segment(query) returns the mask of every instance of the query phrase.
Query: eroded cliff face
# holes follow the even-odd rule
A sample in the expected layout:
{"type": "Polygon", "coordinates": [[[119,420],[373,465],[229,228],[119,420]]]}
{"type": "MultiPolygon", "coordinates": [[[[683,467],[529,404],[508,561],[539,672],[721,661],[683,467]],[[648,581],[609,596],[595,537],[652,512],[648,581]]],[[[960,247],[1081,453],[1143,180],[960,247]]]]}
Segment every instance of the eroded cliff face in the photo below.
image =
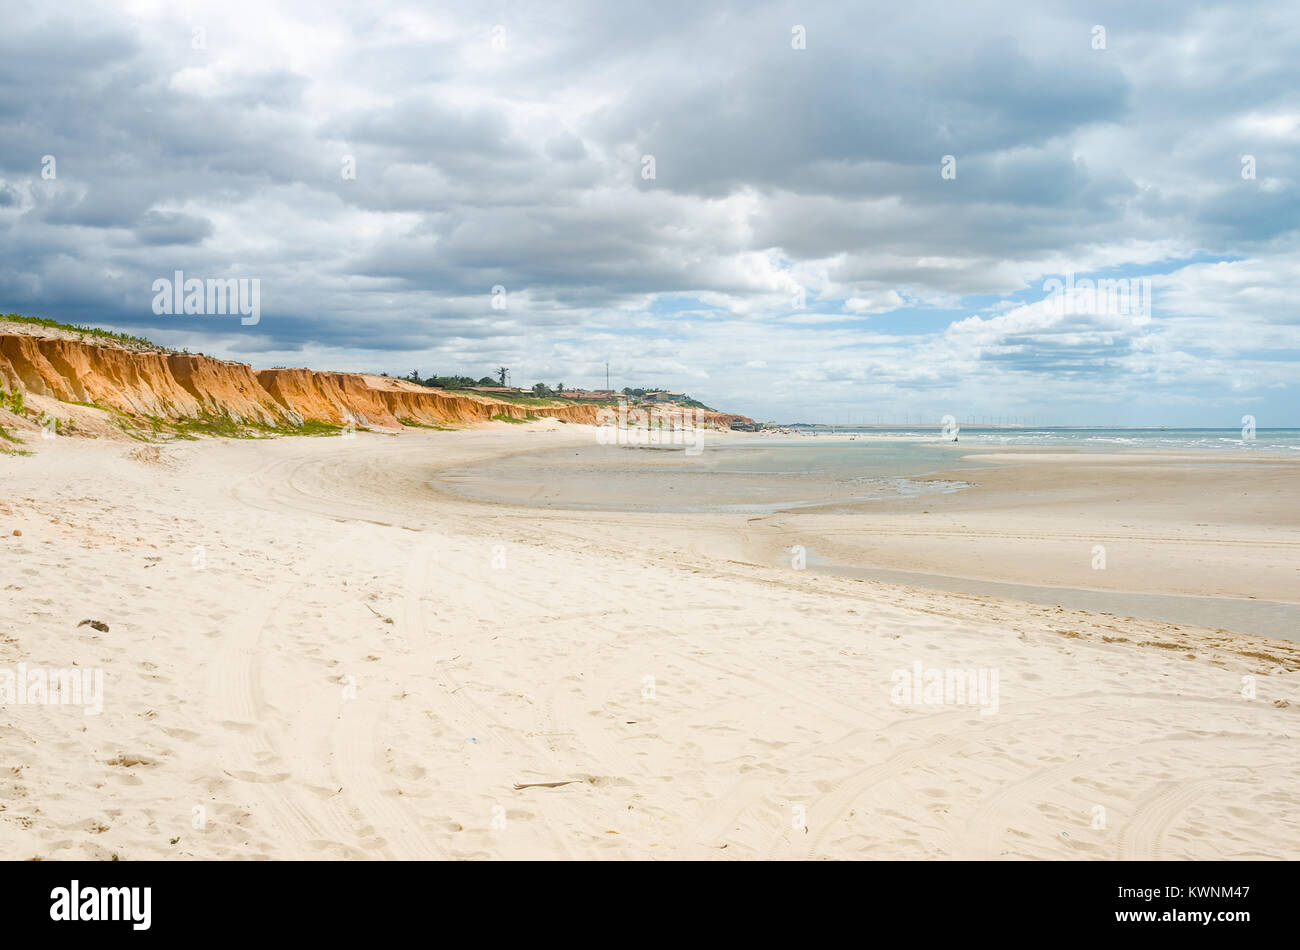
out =
{"type": "Polygon", "coordinates": [[[97,403],[133,414],[163,417],[192,417],[201,414],[203,408],[198,398],[184,387],[172,370],[169,355],[161,353],[135,353],[122,349],[94,346],[70,340],[6,335],[0,337],[0,380],[8,390],[18,389],[67,402],[97,403]]]}
{"type": "MultiPolygon", "coordinates": [[[[174,421],[210,416],[277,426],[292,426],[311,421],[397,429],[404,422],[428,425],[480,423],[502,415],[518,419],[542,416],[591,425],[599,421],[597,405],[523,406],[485,396],[453,394],[383,377],[302,369],[252,370],[248,365],[200,356],[137,351],[61,338],[0,334],[0,382],[6,390],[19,390],[68,402],[90,403],[130,414],[174,421]]],[[[708,426],[726,427],[739,416],[709,412],[703,415],[708,426]]]]}
{"type": "Polygon", "coordinates": [[[362,426],[399,427],[402,422],[428,424],[485,422],[499,415],[522,419],[532,416],[546,416],[572,422],[595,423],[597,409],[591,406],[526,407],[503,401],[449,393],[381,377],[300,369],[258,370],[256,377],[263,389],[293,419],[326,421],[337,424],[353,421],[362,426]]]}

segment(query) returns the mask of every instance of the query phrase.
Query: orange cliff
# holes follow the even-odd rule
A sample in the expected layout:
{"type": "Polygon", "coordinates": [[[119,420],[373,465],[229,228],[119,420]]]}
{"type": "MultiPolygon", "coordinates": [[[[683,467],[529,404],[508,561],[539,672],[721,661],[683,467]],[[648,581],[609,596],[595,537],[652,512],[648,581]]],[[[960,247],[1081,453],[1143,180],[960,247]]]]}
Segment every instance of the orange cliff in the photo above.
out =
{"type": "MultiPolygon", "coordinates": [[[[0,382],[5,390],[20,390],[66,402],[89,403],[139,416],[149,416],[174,421],[205,416],[221,416],[239,422],[292,426],[311,421],[397,429],[403,422],[429,424],[485,422],[499,415],[520,419],[542,416],[578,423],[597,424],[599,407],[591,405],[524,406],[486,396],[449,393],[386,377],[297,369],[254,370],[246,364],[219,360],[205,356],[134,350],[55,337],[0,334],[0,382]]],[[[739,415],[703,412],[704,424],[727,429],[733,421],[750,421],[739,415]]]]}

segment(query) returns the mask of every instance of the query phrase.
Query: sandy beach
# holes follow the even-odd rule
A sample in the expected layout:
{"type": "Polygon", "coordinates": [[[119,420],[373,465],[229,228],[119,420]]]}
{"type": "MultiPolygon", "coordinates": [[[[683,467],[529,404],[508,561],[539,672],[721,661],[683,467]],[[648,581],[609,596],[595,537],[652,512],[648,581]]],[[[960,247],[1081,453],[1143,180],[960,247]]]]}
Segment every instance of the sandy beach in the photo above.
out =
{"type": "Polygon", "coordinates": [[[837,564],[1048,587],[1294,602],[1299,567],[1294,465],[1176,465],[1170,457],[995,454],[968,491],[883,502],[862,510],[767,514],[576,510],[468,500],[438,485],[438,472],[541,449],[591,446],[592,427],[549,420],[460,431],[149,444],[102,438],[37,440],[33,456],[0,458],[0,667],[102,670],[102,709],[6,703],[0,713],[5,776],[0,786],[0,852],[10,858],[679,858],[727,860],[765,858],[1294,858],[1300,855],[1300,645],[1283,639],[798,569],[781,556],[795,544],[837,564]],[[979,698],[928,692],[933,672],[974,672],[979,698]],[[1107,568],[1091,567],[1096,544],[1106,546],[1107,568]]]}

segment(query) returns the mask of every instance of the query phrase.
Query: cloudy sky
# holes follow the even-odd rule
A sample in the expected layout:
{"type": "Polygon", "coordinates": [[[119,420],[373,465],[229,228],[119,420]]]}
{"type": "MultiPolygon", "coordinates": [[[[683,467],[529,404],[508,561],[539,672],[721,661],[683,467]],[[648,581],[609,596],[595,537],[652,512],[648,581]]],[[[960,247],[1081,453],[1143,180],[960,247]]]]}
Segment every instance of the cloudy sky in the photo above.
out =
{"type": "Polygon", "coordinates": [[[761,419],[851,422],[1004,416],[1067,424],[1238,424],[1247,412],[1263,427],[1300,424],[1300,239],[1300,20],[1292,3],[822,3],[818,2],[276,3],[35,4],[0,1],[0,310],[92,323],[260,366],[483,375],[504,363],[515,381],[602,387],[607,360],[615,386],[661,385],[761,419]],[[194,278],[258,278],[262,320],[244,327],[237,317],[155,315],[152,283],[179,270],[194,278]],[[1124,280],[1151,293],[1088,300],[1080,280],[1124,280]],[[1072,278],[1075,296],[1048,291],[1072,278]]]}

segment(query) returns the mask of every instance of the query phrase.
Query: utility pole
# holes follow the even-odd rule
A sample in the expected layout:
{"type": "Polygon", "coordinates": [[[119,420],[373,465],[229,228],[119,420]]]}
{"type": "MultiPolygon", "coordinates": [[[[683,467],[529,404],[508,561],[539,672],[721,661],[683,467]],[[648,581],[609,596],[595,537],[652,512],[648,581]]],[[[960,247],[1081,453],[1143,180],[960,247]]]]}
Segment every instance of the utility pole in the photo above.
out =
{"type": "Polygon", "coordinates": [[[610,391],[609,368],[609,363],[607,362],[605,363],[606,375],[606,391],[609,392],[610,391]]]}

